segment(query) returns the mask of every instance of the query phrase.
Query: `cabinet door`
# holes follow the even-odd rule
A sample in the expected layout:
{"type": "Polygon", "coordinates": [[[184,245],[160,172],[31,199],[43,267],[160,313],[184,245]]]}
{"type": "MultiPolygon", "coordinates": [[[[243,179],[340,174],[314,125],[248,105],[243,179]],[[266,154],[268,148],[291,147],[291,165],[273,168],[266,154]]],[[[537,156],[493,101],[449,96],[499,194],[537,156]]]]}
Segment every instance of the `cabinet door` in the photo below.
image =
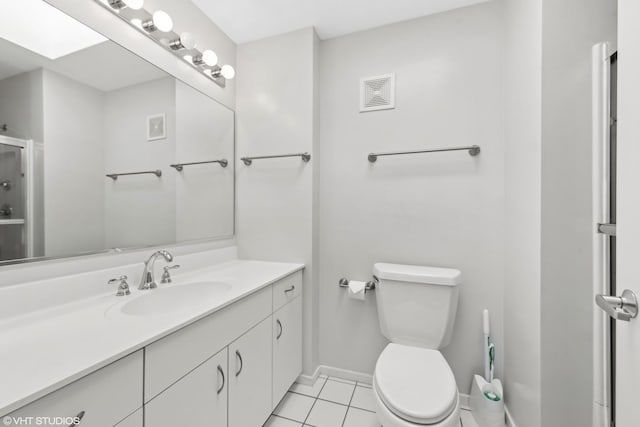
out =
{"type": "Polygon", "coordinates": [[[270,316],[231,344],[229,348],[229,427],[253,427],[262,426],[269,416],[272,408],[272,320],[270,316]]]}
{"type": "MultiPolygon", "coordinates": [[[[142,407],[142,388],[143,360],[142,351],[137,351],[66,386],[8,415],[6,425],[20,425],[19,419],[30,417],[43,417],[38,425],[50,426],[67,425],[77,421],[82,427],[94,427],[113,426],[138,409],[142,407]]],[[[33,368],[37,376],[37,367],[33,368]]],[[[37,425],[35,419],[32,425],[37,425]]]]}
{"type": "Polygon", "coordinates": [[[302,298],[298,297],[274,313],[273,320],[273,408],[277,405],[290,387],[295,381],[302,371],[302,298]]]}
{"type": "Polygon", "coordinates": [[[228,373],[228,364],[227,347],[214,356],[203,363],[160,394],[145,405],[145,427],[163,427],[186,426],[211,427],[227,427],[228,373]]]}

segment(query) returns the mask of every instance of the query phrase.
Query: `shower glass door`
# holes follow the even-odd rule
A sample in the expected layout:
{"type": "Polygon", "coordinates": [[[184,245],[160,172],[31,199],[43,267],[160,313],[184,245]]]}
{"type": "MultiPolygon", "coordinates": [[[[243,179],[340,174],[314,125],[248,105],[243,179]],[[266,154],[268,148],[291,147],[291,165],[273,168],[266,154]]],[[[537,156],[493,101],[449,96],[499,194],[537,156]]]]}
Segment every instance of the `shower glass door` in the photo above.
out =
{"type": "Polygon", "coordinates": [[[26,146],[26,141],[3,137],[0,140],[0,261],[24,258],[27,254],[26,221],[26,198],[25,163],[24,151],[26,146]]]}

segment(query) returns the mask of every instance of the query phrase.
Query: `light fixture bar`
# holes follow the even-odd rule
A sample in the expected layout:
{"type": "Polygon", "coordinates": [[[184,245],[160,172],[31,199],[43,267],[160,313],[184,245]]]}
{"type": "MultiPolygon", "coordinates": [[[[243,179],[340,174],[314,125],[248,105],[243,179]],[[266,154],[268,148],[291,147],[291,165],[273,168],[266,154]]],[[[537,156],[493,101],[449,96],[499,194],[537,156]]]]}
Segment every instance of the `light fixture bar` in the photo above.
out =
{"type": "Polygon", "coordinates": [[[151,13],[145,9],[143,0],[94,0],[99,4],[142,33],[187,63],[193,68],[222,88],[226,88],[226,81],[235,77],[235,71],[231,65],[218,65],[218,58],[214,51],[207,49],[200,51],[192,35],[185,32],[179,34],[174,31],[173,22],[169,14],[160,10],[151,13]],[[135,11],[136,19],[132,19],[132,14],[128,10],[135,11]],[[141,15],[145,17],[140,19],[141,15]]]}

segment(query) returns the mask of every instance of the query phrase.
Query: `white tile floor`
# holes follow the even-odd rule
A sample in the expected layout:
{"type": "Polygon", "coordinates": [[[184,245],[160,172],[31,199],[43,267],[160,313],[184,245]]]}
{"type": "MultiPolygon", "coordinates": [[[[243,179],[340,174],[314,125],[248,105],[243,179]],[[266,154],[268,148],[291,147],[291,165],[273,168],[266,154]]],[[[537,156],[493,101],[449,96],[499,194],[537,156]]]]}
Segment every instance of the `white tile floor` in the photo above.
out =
{"type": "MultiPolygon", "coordinates": [[[[371,385],[338,378],[321,375],[312,387],[295,383],[276,408],[272,415],[263,427],[380,427],[375,414],[371,385]]],[[[469,412],[463,410],[461,424],[465,427],[477,427],[469,412]]]]}

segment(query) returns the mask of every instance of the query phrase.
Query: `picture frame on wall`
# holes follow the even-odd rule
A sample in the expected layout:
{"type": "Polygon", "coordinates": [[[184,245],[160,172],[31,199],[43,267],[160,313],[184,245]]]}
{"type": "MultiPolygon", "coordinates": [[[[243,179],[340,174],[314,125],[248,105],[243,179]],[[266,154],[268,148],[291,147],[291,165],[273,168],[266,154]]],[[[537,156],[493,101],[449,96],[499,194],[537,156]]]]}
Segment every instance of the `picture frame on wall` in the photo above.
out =
{"type": "Polygon", "coordinates": [[[162,113],[158,114],[147,116],[147,141],[154,141],[166,139],[166,114],[162,113]]]}

